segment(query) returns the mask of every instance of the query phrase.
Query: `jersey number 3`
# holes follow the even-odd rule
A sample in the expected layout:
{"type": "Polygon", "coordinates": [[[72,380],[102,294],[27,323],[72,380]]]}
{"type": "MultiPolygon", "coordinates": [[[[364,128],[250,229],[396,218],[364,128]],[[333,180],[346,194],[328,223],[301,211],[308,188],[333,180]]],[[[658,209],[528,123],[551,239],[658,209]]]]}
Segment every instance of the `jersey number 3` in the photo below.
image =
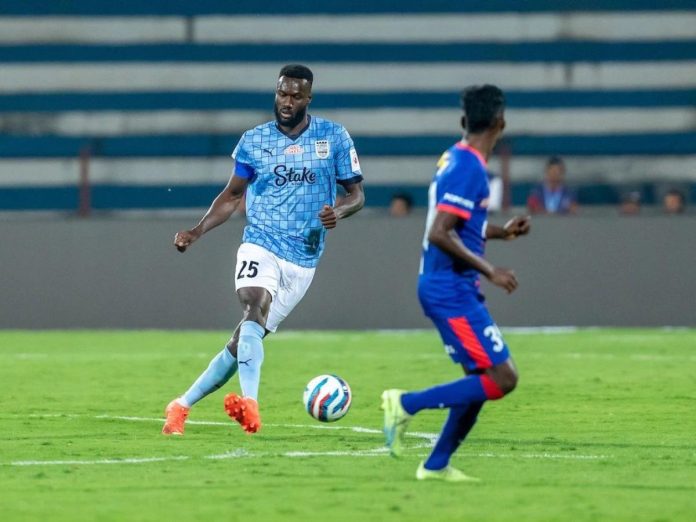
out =
{"type": "Polygon", "coordinates": [[[258,274],[258,261],[242,261],[242,265],[238,274],[237,275],[237,279],[241,279],[246,277],[249,278],[255,278],[258,274]]]}
{"type": "Polygon", "coordinates": [[[504,343],[503,339],[502,334],[497,326],[494,324],[486,327],[483,332],[485,336],[490,338],[493,344],[493,352],[501,352],[504,348],[504,343]]]}

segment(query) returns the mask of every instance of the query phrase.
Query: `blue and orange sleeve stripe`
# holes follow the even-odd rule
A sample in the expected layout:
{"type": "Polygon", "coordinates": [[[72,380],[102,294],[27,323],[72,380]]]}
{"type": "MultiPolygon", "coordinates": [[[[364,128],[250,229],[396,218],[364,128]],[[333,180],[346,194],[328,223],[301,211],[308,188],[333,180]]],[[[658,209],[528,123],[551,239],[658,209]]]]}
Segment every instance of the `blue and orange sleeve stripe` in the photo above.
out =
{"type": "Polygon", "coordinates": [[[463,219],[467,219],[467,220],[471,218],[471,212],[465,209],[456,206],[443,203],[439,203],[436,208],[439,211],[455,215],[463,219]]]}

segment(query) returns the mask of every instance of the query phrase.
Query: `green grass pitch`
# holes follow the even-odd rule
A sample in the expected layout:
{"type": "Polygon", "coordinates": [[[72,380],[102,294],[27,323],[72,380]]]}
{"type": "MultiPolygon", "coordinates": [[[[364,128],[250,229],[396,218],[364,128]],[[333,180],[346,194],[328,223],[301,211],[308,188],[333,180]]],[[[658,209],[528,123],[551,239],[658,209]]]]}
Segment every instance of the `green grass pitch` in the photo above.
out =
{"type": "MultiPolygon", "coordinates": [[[[434,332],[286,332],[267,339],[260,400],[264,428],[256,436],[247,436],[223,414],[221,390],[194,407],[183,439],[160,436],[162,410],[168,401],[185,390],[227,339],[222,332],[0,332],[0,518],[4,521],[138,521],[143,520],[308,521],[590,521],[692,521],[696,515],[696,330],[584,330],[560,333],[507,332],[506,337],[521,373],[520,386],[509,398],[486,405],[473,432],[453,460],[454,465],[483,481],[476,484],[419,483],[413,475],[446,411],[426,411],[414,420],[405,457],[397,460],[384,454],[378,395],[386,387],[419,388],[460,376],[460,370],[448,360],[434,332]],[[353,386],[353,405],[345,419],[325,426],[310,418],[301,405],[302,390],[310,377],[329,372],[340,374],[353,386]]],[[[239,390],[236,375],[226,389],[239,390]]]]}

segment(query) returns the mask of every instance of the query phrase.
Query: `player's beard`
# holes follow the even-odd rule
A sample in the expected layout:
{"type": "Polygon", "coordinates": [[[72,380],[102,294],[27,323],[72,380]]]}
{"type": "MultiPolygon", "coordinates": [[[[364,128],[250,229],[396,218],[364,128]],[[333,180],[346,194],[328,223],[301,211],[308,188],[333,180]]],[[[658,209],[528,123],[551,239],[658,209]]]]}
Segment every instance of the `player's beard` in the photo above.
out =
{"type": "Polygon", "coordinates": [[[305,117],[307,113],[307,106],[299,110],[295,115],[290,118],[285,118],[281,115],[277,105],[274,104],[274,112],[277,123],[286,127],[293,128],[302,122],[305,117]]]}

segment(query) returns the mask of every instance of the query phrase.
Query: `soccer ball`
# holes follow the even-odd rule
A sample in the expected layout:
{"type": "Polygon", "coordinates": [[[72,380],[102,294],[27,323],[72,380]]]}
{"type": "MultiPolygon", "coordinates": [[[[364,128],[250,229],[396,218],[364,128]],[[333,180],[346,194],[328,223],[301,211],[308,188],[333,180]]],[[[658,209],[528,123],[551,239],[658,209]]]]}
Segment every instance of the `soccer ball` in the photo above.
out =
{"type": "Polygon", "coordinates": [[[306,411],[314,418],[322,422],[334,422],[344,417],[350,408],[352,396],[350,388],[346,381],[335,375],[324,374],[311,379],[304,390],[303,401],[306,411]]]}

